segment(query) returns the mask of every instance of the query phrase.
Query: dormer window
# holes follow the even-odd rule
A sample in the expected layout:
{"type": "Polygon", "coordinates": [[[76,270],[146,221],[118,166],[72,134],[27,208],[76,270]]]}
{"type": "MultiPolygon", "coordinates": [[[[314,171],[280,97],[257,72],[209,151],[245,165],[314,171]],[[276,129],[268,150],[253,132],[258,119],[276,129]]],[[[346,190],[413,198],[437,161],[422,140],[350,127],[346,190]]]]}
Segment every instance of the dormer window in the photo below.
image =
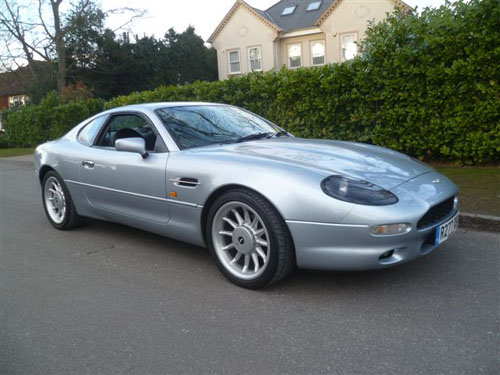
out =
{"type": "Polygon", "coordinates": [[[293,6],[291,6],[284,8],[281,14],[281,16],[289,15],[293,14],[297,6],[295,5],[293,6]]]}
{"type": "Polygon", "coordinates": [[[306,10],[307,11],[311,11],[318,10],[320,8],[322,1],[317,1],[309,4],[306,10]]]}

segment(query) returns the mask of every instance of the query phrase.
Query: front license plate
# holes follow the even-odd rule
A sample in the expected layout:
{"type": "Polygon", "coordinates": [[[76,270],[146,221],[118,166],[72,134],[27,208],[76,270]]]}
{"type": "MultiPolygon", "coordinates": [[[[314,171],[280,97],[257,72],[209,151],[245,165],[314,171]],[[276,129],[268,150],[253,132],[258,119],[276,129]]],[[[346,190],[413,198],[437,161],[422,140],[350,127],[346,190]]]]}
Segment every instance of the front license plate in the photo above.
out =
{"type": "Polygon", "coordinates": [[[458,212],[457,213],[453,218],[437,227],[436,228],[435,245],[438,245],[443,242],[447,240],[450,235],[457,230],[458,226],[458,221],[459,217],[458,212]]]}

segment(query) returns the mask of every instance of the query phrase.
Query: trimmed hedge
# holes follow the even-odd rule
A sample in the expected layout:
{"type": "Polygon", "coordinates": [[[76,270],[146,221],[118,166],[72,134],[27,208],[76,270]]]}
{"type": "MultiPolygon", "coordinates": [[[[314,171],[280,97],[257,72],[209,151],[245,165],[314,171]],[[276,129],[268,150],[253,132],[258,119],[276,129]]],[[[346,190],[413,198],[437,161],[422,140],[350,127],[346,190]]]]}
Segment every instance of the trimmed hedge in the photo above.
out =
{"type": "Polygon", "coordinates": [[[12,111],[3,111],[2,116],[6,132],[1,138],[3,143],[11,147],[33,147],[48,140],[55,139],[60,137],[77,124],[104,109],[104,100],[96,99],[90,99],[65,103],[61,103],[54,92],[43,99],[40,105],[24,107],[20,109],[12,111]]]}
{"type": "MultiPolygon", "coordinates": [[[[105,108],[145,102],[176,101],[203,101],[228,103],[246,108],[275,122],[300,137],[329,138],[372,143],[395,149],[426,160],[444,160],[470,164],[497,163],[500,158],[500,2],[496,0],[473,0],[468,4],[460,2],[433,10],[426,10],[420,15],[396,13],[377,25],[371,25],[362,46],[362,57],[342,64],[333,64],[322,67],[252,74],[239,78],[216,82],[197,82],[191,85],[160,87],[156,90],[134,93],[105,102],[105,108]]],[[[5,124],[9,135],[16,145],[28,139],[30,145],[61,134],[84,118],[84,112],[92,114],[100,110],[98,102],[70,103],[57,106],[48,111],[35,107],[28,107],[8,114],[5,124]],[[19,135],[13,138],[11,132],[19,135]]]]}

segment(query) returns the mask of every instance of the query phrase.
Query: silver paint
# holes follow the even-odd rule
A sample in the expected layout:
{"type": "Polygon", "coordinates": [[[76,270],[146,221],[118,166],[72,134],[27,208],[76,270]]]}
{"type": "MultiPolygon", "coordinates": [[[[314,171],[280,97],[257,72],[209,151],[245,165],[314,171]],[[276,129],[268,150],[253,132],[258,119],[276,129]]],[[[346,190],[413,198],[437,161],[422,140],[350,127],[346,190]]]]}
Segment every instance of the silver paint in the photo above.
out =
{"type": "Polygon", "coordinates": [[[210,208],[205,203],[221,189],[236,186],[252,189],[267,198],[287,223],[294,241],[298,266],[306,268],[333,269],[367,269],[380,268],[404,262],[433,251],[434,246],[423,244],[433,228],[417,229],[416,223],[432,206],[458,193],[457,187],[448,179],[424,164],[398,152],[371,145],[329,140],[316,140],[285,137],[180,150],[154,111],[169,106],[214,104],[196,103],[157,103],[124,107],[105,111],[104,115],[123,112],[138,112],[149,118],[170,152],[151,153],[144,160],[139,154],[83,145],[77,141],[77,134],[92,118],[81,123],[60,139],[40,145],[35,152],[35,173],[46,167],[54,169],[66,181],[78,213],[85,216],[121,223],[201,246],[205,246],[202,213],[210,208]],[[362,206],[334,199],[323,193],[319,185],[324,178],[336,174],[368,181],[391,191],[399,200],[396,204],[385,206],[362,206]],[[396,236],[372,236],[369,232],[370,225],[409,223],[413,227],[408,233],[396,236]],[[197,180],[195,188],[179,186],[180,178],[191,178],[197,180]],[[395,250],[393,256],[381,262],[379,256],[389,250],[395,250]],[[172,192],[178,193],[175,198],[168,196],[172,192]]]}

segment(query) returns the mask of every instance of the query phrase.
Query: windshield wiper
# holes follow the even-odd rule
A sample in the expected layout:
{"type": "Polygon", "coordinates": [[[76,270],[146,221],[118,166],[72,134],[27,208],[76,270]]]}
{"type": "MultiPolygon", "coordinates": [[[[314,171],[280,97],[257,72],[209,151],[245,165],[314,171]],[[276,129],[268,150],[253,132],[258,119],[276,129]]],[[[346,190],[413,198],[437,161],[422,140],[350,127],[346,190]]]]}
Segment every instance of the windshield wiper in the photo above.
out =
{"type": "Polygon", "coordinates": [[[259,139],[268,137],[273,135],[276,133],[266,132],[264,133],[256,133],[241,137],[236,140],[236,143],[244,142],[246,141],[259,139]]]}
{"type": "Polygon", "coordinates": [[[289,133],[287,131],[281,130],[279,131],[278,132],[273,134],[274,137],[289,136],[289,133]]]}

